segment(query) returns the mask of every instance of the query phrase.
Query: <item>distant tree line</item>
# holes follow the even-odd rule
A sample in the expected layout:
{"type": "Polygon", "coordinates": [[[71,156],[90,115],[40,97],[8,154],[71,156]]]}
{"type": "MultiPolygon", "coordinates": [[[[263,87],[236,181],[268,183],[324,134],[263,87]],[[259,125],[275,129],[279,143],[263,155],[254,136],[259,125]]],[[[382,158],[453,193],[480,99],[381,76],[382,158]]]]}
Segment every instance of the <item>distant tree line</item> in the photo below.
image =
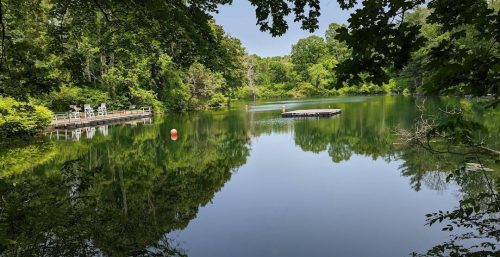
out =
{"type": "Polygon", "coordinates": [[[367,80],[356,83],[349,84],[340,80],[335,69],[341,63],[353,57],[351,51],[345,43],[336,39],[337,30],[346,26],[331,23],[324,37],[314,35],[301,39],[292,46],[290,55],[262,58],[256,55],[247,56],[245,66],[251,76],[248,76],[248,84],[238,89],[237,97],[242,98],[248,98],[254,95],[258,98],[297,97],[357,94],[370,94],[403,93],[404,87],[397,87],[394,79],[380,85],[375,84],[367,80]]]}
{"type": "MultiPolygon", "coordinates": [[[[490,96],[497,103],[500,90],[500,31],[500,0],[491,1],[465,1],[457,5],[452,1],[430,1],[426,7],[422,1],[359,1],[364,4],[353,13],[347,26],[331,23],[323,37],[311,36],[301,39],[292,47],[290,55],[281,57],[260,58],[256,56],[251,57],[246,68],[253,68],[253,82],[240,90],[241,95],[255,94],[259,97],[288,97],[326,95],[395,93],[400,94],[413,94],[490,96]]],[[[273,26],[279,26],[280,22],[275,22],[273,26]]]]}

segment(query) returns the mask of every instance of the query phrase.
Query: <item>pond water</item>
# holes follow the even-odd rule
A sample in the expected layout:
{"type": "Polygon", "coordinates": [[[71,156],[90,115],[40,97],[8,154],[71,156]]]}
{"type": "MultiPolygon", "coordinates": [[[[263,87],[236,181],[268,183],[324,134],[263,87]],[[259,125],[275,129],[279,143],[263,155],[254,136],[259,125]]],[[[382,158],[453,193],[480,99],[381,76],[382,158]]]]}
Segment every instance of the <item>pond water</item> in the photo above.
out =
{"type": "MultiPolygon", "coordinates": [[[[397,142],[396,128],[412,126],[416,114],[415,99],[406,97],[379,96],[260,102],[246,109],[243,103],[226,110],[166,116],[124,124],[71,131],[56,131],[34,142],[17,144],[0,150],[0,195],[0,255],[7,256],[218,256],[407,256],[413,251],[422,252],[447,239],[449,234],[441,231],[441,226],[425,227],[425,213],[455,208],[464,189],[455,184],[445,182],[447,171],[455,169],[455,164],[416,149],[404,149],[397,142]],[[311,118],[285,119],[279,115],[283,104],[289,109],[322,108],[342,108],[342,114],[331,118],[311,118]],[[175,127],[179,133],[175,141],[168,132],[175,127]]],[[[445,99],[428,100],[429,105],[442,106],[445,99]]]]}

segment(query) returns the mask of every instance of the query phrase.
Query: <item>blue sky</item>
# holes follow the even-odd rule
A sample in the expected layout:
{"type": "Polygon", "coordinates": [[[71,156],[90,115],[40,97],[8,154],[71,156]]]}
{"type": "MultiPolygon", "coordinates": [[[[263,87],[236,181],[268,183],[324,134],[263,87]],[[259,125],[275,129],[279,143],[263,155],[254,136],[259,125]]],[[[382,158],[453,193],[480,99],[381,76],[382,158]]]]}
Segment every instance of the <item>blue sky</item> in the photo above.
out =
{"type": "Polygon", "coordinates": [[[258,26],[256,26],[255,7],[251,6],[248,0],[233,0],[233,5],[220,6],[218,14],[214,14],[216,23],[223,26],[226,33],[234,37],[239,38],[249,54],[257,54],[264,57],[290,54],[291,46],[300,39],[313,34],[323,36],[329,24],[333,22],[340,24],[346,24],[350,13],[346,11],[341,10],[336,0],[325,0],[321,1],[321,8],[320,25],[319,29],[312,34],[306,31],[300,29],[300,24],[292,22],[292,16],[289,20],[289,29],[287,33],[280,37],[272,37],[269,33],[260,31],[258,26]]]}

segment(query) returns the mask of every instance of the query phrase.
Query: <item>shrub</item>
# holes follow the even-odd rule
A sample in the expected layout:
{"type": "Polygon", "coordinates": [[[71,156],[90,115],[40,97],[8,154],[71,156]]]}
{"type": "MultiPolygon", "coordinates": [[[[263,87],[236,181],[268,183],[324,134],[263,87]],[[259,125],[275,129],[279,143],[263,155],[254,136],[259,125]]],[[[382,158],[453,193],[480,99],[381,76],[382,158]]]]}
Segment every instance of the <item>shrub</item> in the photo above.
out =
{"type": "Polygon", "coordinates": [[[52,112],[45,107],[31,103],[19,102],[12,98],[4,98],[0,97],[0,137],[17,137],[29,135],[32,135],[45,128],[50,125],[53,116],[52,112]]]}
{"type": "Polygon", "coordinates": [[[191,104],[190,101],[191,96],[189,87],[185,84],[183,83],[179,83],[178,86],[167,91],[163,101],[165,105],[166,108],[171,111],[178,112],[186,111],[186,110],[190,109],[191,104]]]}
{"type": "Polygon", "coordinates": [[[386,93],[396,93],[400,92],[395,79],[391,79],[390,78],[389,83],[384,83],[382,86],[382,90],[386,93]]]}
{"type": "Polygon", "coordinates": [[[69,105],[78,105],[89,104],[95,107],[102,103],[109,103],[110,101],[108,93],[100,90],[88,88],[82,88],[66,85],[62,85],[58,91],[53,91],[48,95],[49,101],[48,106],[55,111],[67,111],[70,109],[69,105]]]}
{"type": "Polygon", "coordinates": [[[227,97],[226,97],[221,93],[217,93],[213,95],[211,99],[207,101],[208,108],[209,107],[214,108],[218,108],[224,106],[227,101],[227,97]]]}
{"type": "Polygon", "coordinates": [[[337,93],[340,95],[350,95],[358,93],[358,89],[354,86],[344,86],[337,90],[337,93]]]}
{"type": "Polygon", "coordinates": [[[97,89],[86,88],[82,88],[80,96],[77,99],[78,104],[81,105],[85,104],[89,104],[94,107],[99,105],[102,103],[106,103],[110,106],[110,98],[108,93],[97,89]]]}
{"type": "Polygon", "coordinates": [[[69,110],[69,105],[74,105],[79,104],[78,99],[81,93],[81,89],[73,86],[62,85],[58,91],[53,91],[48,95],[49,101],[49,105],[52,110],[59,111],[65,111],[69,110]]]}
{"type": "Polygon", "coordinates": [[[163,108],[163,106],[161,102],[157,100],[155,93],[151,90],[147,90],[140,88],[136,86],[132,86],[134,87],[130,87],[131,100],[132,104],[134,104],[140,106],[148,106],[152,107],[155,112],[161,112],[163,108]]]}
{"type": "Polygon", "coordinates": [[[300,82],[302,83],[298,83],[297,87],[293,90],[293,93],[294,97],[316,96],[321,94],[321,90],[316,87],[310,83],[306,82],[300,82]]]}
{"type": "Polygon", "coordinates": [[[376,85],[372,83],[365,83],[361,85],[357,91],[358,92],[354,92],[356,95],[356,93],[365,94],[378,94],[383,92],[383,89],[377,85],[376,85]]]}
{"type": "Polygon", "coordinates": [[[287,97],[288,93],[286,89],[286,85],[282,84],[280,84],[262,85],[258,87],[257,88],[257,96],[260,98],[278,98],[287,97]]]}
{"type": "Polygon", "coordinates": [[[246,86],[241,87],[236,90],[235,97],[238,99],[252,99],[253,97],[253,90],[250,86],[246,85],[246,86]]]}

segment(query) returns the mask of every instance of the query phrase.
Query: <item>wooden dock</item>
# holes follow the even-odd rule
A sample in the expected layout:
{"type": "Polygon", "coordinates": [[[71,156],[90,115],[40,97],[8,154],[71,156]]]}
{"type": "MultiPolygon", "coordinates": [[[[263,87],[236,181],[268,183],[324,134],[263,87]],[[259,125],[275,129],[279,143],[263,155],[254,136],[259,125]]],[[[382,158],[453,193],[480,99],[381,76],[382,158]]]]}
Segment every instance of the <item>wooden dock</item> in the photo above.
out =
{"type": "Polygon", "coordinates": [[[282,117],[328,117],[339,114],[341,113],[341,109],[311,109],[307,110],[297,110],[293,111],[285,112],[282,113],[282,117]]]}
{"type": "Polygon", "coordinates": [[[77,128],[93,126],[104,124],[112,123],[122,121],[126,121],[138,119],[145,118],[153,116],[153,113],[149,110],[138,110],[136,111],[120,111],[109,113],[105,115],[83,118],[69,118],[71,117],[64,118],[54,119],[50,127],[53,129],[70,128],[77,128]]]}

